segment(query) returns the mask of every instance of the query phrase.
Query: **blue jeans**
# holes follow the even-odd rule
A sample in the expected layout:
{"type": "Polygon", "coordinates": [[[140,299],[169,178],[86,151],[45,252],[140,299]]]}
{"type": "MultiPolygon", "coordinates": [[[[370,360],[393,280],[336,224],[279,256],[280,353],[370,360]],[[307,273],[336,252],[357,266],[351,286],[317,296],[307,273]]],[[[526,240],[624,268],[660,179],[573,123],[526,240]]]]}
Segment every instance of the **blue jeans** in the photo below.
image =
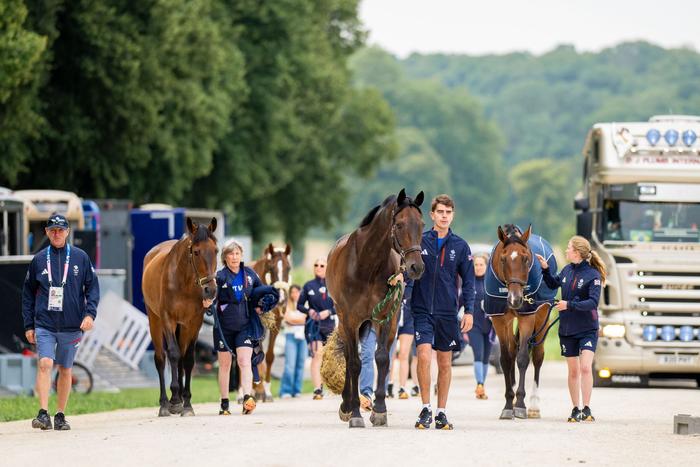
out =
{"type": "Polygon", "coordinates": [[[280,387],[280,396],[287,394],[295,396],[301,393],[304,373],[304,365],[307,353],[307,348],[305,339],[299,339],[295,338],[294,334],[286,334],[285,351],[285,365],[280,387]]]}
{"type": "MultiPolygon", "coordinates": [[[[377,336],[373,327],[370,327],[368,331],[361,338],[361,370],[359,380],[360,394],[374,394],[374,361],[377,344],[377,336]]],[[[389,358],[392,359],[395,352],[396,344],[396,339],[395,339],[390,350],[389,358]]],[[[387,374],[385,385],[389,383],[389,374],[387,374]]]]}

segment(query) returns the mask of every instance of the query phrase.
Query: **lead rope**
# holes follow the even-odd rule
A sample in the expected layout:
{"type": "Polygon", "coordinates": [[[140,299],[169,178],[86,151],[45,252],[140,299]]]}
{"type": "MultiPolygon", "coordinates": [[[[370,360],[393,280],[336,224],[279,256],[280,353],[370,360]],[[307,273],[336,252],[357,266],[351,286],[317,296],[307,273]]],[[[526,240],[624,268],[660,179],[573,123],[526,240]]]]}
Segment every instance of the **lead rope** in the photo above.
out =
{"type": "MultiPolygon", "coordinates": [[[[372,320],[379,325],[383,325],[391,319],[400,306],[401,302],[400,298],[404,289],[404,285],[403,281],[397,281],[395,285],[390,287],[385,297],[373,308],[372,315],[372,320]],[[384,319],[378,319],[378,316],[389,301],[394,300],[389,311],[384,319]]],[[[397,277],[401,272],[394,274],[388,279],[389,283],[397,277]]]]}

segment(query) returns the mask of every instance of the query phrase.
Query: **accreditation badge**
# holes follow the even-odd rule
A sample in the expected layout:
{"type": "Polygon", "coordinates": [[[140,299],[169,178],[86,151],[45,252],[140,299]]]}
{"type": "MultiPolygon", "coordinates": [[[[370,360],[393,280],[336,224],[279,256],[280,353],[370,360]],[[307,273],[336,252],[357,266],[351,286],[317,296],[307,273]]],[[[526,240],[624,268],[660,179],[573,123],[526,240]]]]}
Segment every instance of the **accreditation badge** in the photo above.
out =
{"type": "Polygon", "coordinates": [[[63,287],[53,287],[53,286],[49,288],[49,292],[48,309],[51,311],[62,311],[63,297],[64,290],[63,287]]]}

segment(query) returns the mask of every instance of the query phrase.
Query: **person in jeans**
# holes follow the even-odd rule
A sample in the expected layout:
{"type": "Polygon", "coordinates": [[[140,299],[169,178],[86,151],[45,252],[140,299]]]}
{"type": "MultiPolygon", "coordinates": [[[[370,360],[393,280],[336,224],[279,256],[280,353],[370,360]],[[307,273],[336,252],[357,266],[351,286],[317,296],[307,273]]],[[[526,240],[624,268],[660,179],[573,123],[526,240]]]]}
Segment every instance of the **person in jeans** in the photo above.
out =
{"type": "Polygon", "coordinates": [[[290,287],[288,299],[284,316],[285,330],[285,365],[280,387],[280,398],[296,397],[301,393],[304,373],[304,366],[307,354],[306,342],[304,332],[305,324],[307,319],[306,315],[297,310],[297,304],[301,291],[301,287],[295,284],[290,287]]]}

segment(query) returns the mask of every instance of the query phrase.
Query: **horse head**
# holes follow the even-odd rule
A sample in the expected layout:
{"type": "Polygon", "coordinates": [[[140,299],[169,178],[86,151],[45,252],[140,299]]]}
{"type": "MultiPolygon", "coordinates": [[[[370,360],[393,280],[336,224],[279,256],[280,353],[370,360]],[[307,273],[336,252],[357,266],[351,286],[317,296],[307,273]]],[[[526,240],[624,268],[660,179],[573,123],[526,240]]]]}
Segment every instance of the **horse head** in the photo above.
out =
{"type": "Polygon", "coordinates": [[[216,238],[213,234],[217,226],[217,219],[213,217],[208,226],[194,222],[190,217],[187,217],[188,241],[188,254],[189,260],[196,285],[201,288],[201,294],[203,299],[211,299],[215,298],[217,290],[215,279],[216,278],[217,258],[217,247],[216,238]]]}
{"type": "Polygon", "coordinates": [[[528,282],[528,277],[533,258],[532,253],[527,243],[531,232],[531,226],[523,233],[515,226],[511,224],[505,224],[505,230],[498,226],[498,236],[501,248],[492,258],[492,264],[499,279],[506,284],[508,289],[507,302],[509,307],[516,310],[522,307],[524,300],[524,289],[528,282]]]}
{"type": "Polygon", "coordinates": [[[291,247],[288,243],[284,248],[275,248],[270,242],[263,253],[264,268],[262,274],[264,282],[275,287],[280,292],[279,304],[283,305],[286,301],[290,285],[291,267],[291,247]]]}
{"type": "Polygon", "coordinates": [[[416,280],[422,276],[424,269],[424,265],[421,253],[421,243],[424,224],[420,207],[424,199],[424,195],[422,191],[413,199],[407,196],[403,188],[396,199],[396,205],[392,213],[391,235],[393,248],[401,257],[402,264],[406,269],[409,278],[416,280]]]}

